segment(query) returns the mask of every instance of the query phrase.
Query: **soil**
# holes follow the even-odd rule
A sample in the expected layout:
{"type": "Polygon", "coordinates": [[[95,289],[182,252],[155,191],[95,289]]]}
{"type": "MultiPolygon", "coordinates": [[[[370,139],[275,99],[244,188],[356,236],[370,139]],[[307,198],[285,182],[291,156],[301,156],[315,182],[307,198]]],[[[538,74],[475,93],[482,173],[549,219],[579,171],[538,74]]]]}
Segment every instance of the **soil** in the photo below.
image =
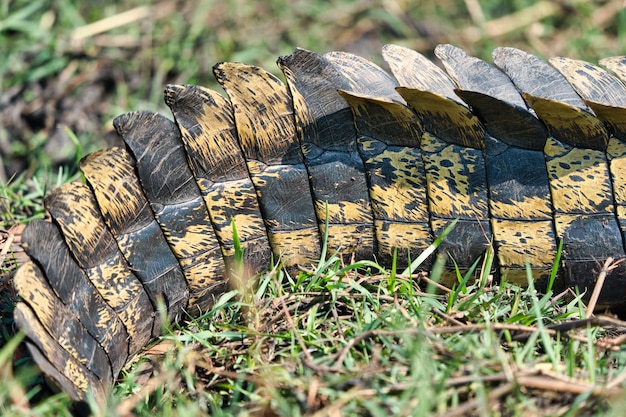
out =
{"type": "Polygon", "coordinates": [[[67,69],[52,77],[12,88],[0,95],[0,137],[0,182],[5,182],[11,177],[25,170],[30,177],[38,167],[37,161],[32,160],[36,147],[42,147],[53,166],[67,165],[71,163],[73,145],[67,132],[69,130],[79,137],[88,134],[103,138],[108,145],[115,144],[119,140],[109,124],[105,123],[103,119],[110,105],[117,81],[122,76],[108,60],[74,60],[67,69]],[[39,136],[42,140],[33,140],[39,136]]]}

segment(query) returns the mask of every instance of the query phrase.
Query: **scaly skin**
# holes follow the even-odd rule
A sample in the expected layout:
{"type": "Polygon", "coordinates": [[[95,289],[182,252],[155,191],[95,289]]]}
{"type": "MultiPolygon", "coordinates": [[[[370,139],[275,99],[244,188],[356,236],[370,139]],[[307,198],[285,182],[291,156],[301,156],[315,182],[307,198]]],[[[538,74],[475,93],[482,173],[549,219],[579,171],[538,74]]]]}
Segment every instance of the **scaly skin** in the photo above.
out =
{"type": "MultiPolygon", "coordinates": [[[[90,154],[80,164],[89,185],[71,183],[51,192],[45,201],[53,222],[32,222],[23,234],[24,245],[32,259],[16,273],[15,284],[23,300],[16,307],[15,320],[27,336],[27,344],[44,373],[75,400],[85,400],[87,391],[103,402],[125,362],[158,335],[160,312],[170,321],[203,312],[224,289],[234,266],[235,242],[231,221],[236,225],[247,269],[254,274],[267,266],[274,255],[288,267],[318,260],[325,231],[330,249],[389,264],[396,248],[399,264],[406,264],[411,254],[421,253],[452,220],[460,221],[439,249],[466,271],[492,240],[497,253],[497,275],[511,282],[526,283],[526,262],[539,286],[550,273],[560,239],[564,248],[558,286],[589,290],[606,258],[624,258],[624,233],[626,226],[626,116],[625,57],[602,60],[617,76],[586,63],[557,57],[550,65],[521,51],[503,47],[494,51],[494,67],[448,44],[435,49],[448,73],[412,50],[388,45],[382,51],[394,77],[363,58],[338,52],[321,55],[300,49],[277,62],[286,77],[286,84],[262,69],[234,63],[218,63],[214,72],[230,99],[198,86],[168,86],[164,95],[175,121],[149,112],[128,113],[114,122],[128,149],[113,148],[90,154]]],[[[601,301],[606,307],[625,304],[626,265],[621,264],[608,275],[601,301]]],[[[443,280],[452,276],[452,260],[443,280]]]]}

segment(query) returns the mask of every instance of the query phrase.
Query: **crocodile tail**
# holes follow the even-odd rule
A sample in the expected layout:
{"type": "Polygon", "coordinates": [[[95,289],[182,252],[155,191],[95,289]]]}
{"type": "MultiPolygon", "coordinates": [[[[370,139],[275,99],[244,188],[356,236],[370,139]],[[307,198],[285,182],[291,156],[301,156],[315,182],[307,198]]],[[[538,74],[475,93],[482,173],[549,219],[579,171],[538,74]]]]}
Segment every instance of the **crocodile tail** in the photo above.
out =
{"type": "MultiPolygon", "coordinates": [[[[205,312],[233,279],[248,279],[278,258],[288,267],[308,264],[322,257],[323,248],[391,264],[395,251],[398,263],[406,265],[454,220],[459,222],[437,251],[449,259],[443,282],[455,281],[455,268],[468,271],[490,244],[497,253],[494,273],[510,282],[527,283],[527,262],[538,286],[549,278],[560,241],[564,250],[557,285],[588,290],[606,258],[625,258],[626,204],[626,97],[624,57],[600,61],[616,75],[590,64],[561,58],[547,62],[514,48],[496,49],[493,66],[447,44],[435,49],[445,71],[421,55],[403,47],[388,45],[382,51],[392,75],[365,59],[339,51],[321,55],[301,49],[277,61],[286,82],[257,67],[236,63],[220,63],[213,69],[227,96],[198,86],[167,85],[164,96],[175,120],[150,112],[134,112],[118,117],[113,124],[127,145],[91,153],[79,163],[87,183],[69,183],[51,192],[44,200],[52,222],[37,221],[27,225],[22,243],[32,259],[17,271],[14,283],[22,299],[15,308],[15,321],[24,332],[34,360],[53,383],[78,402],[92,396],[102,403],[126,362],[160,334],[162,321],[172,322],[205,312]]],[[[624,304],[626,273],[624,263],[609,272],[601,302],[607,306],[624,304]]],[[[430,258],[420,268],[430,268],[430,258]]]]}

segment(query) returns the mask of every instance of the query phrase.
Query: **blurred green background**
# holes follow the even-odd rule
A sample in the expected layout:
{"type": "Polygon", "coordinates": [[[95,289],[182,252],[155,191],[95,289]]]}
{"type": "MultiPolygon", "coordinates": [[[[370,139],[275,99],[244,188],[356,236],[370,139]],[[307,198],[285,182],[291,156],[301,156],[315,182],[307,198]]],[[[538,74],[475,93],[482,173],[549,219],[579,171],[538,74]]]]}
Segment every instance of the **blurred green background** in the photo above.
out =
{"type": "Polygon", "coordinates": [[[321,52],[344,50],[370,58],[381,65],[380,48],[384,43],[395,43],[410,47],[428,55],[438,43],[453,43],[487,60],[495,46],[516,46],[544,57],[559,55],[595,60],[599,57],[623,54],[626,50],[626,14],[622,0],[596,1],[464,0],[279,0],[257,1],[240,0],[142,1],[0,0],[0,146],[0,172],[2,221],[12,222],[27,200],[75,174],[76,159],[88,151],[117,143],[110,121],[117,115],[131,110],[148,109],[168,113],[161,97],[165,83],[191,83],[217,88],[210,69],[217,61],[234,60],[262,66],[276,73],[275,61],[278,56],[288,54],[297,46],[321,52]]]}

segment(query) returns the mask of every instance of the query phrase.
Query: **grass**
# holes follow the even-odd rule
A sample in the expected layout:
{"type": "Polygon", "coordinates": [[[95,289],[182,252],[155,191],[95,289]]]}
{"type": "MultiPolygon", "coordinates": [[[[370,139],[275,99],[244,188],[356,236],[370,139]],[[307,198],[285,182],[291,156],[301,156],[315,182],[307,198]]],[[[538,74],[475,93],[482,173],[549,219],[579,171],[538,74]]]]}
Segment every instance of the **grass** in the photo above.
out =
{"type": "MultiPolygon", "coordinates": [[[[601,317],[585,321],[585,309],[579,299],[560,301],[553,293],[538,294],[532,286],[525,289],[505,283],[491,284],[488,273],[483,271],[472,285],[462,285],[463,277],[458,277],[462,291],[449,290],[444,294],[425,293],[415,276],[396,274],[392,283],[390,272],[371,262],[345,265],[340,258],[333,256],[320,267],[290,275],[277,268],[261,276],[258,286],[229,291],[204,315],[170,331],[127,368],[104,409],[92,404],[94,415],[219,415],[528,415],[598,415],[603,411],[610,416],[609,405],[623,400],[622,382],[626,376],[626,355],[618,340],[609,334],[609,328],[625,324],[617,320],[601,317]]],[[[5,399],[4,415],[22,415],[15,398],[28,398],[25,390],[11,396],[8,388],[0,393],[5,399]]],[[[68,402],[61,395],[45,400],[46,415],[64,415],[68,402]]],[[[16,346],[8,344],[0,355],[6,369],[8,353],[16,346]]],[[[41,404],[31,412],[44,412],[41,404]]]]}
{"type": "MultiPolygon", "coordinates": [[[[620,415],[626,400],[623,389],[626,367],[621,322],[609,318],[591,317],[575,295],[539,294],[532,288],[490,282],[489,252],[483,265],[477,265],[473,278],[459,275],[456,288],[437,294],[436,273],[429,277],[361,261],[347,264],[334,256],[302,271],[286,273],[277,267],[260,277],[256,288],[237,288],[227,293],[202,317],[172,329],[126,369],[105,407],[87,405],[95,415],[375,415],[620,415]]],[[[349,50],[380,62],[380,45],[393,41],[429,55],[436,44],[449,41],[486,60],[494,46],[514,45],[542,56],[564,55],[592,60],[626,51],[626,17],[621,0],[540,2],[527,0],[351,1],[227,1],[157,2],[127,0],[115,3],[30,0],[0,0],[0,44],[4,53],[0,66],[0,245],[8,251],[0,256],[0,331],[0,415],[70,415],[68,398],[47,392],[12,326],[11,307],[15,299],[9,281],[20,259],[19,232],[8,234],[9,228],[45,216],[41,201],[46,191],[77,176],[76,161],[84,153],[117,143],[109,123],[114,116],[130,110],[149,109],[167,113],[161,95],[165,83],[192,83],[216,88],[210,66],[222,60],[244,61],[276,71],[275,59],[299,46],[318,51],[349,50]],[[10,235],[17,239],[10,246],[5,243],[10,235]],[[118,16],[117,25],[105,19],[118,16]]]]}

